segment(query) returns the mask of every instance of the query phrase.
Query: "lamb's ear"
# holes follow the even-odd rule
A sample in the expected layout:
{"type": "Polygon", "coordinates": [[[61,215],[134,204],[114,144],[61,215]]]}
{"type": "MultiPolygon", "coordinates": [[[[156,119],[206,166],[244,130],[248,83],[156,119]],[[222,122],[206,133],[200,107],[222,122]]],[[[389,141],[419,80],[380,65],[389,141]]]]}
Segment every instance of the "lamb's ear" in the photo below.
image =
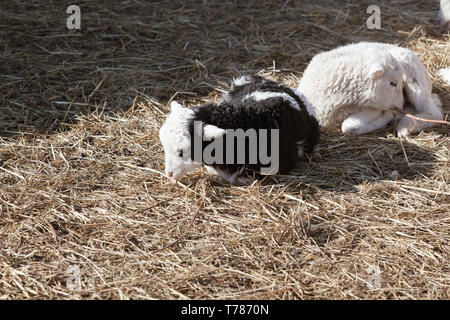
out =
{"type": "Polygon", "coordinates": [[[176,101],[172,101],[170,105],[170,107],[171,111],[175,111],[181,109],[179,108],[183,108],[183,106],[177,102],[176,101]]]}
{"type": "Polygon", "coordinates": [[[384,67],[379,63],[375,63],[370,66],[369,74],[370,78],[374,79],[378,79],[379,78],[383,75],[385,71],[384,72],[384,67]]]}
{"type": "Polygon", "coordinates": [[[208,141],[218,138],[222,136],[226,133],[226,130],[220,128],[216,126],[207,124],[207,125],[204,126],[203,131],[203,139],[208,141]]]}

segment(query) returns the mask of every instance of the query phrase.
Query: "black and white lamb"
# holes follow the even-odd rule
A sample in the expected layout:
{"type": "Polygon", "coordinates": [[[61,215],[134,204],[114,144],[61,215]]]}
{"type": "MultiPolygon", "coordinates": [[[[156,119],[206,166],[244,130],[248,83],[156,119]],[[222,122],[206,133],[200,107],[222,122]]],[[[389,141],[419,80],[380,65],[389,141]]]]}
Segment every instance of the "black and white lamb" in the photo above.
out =
{"type": "Polygon", "coordinates": [[[160,130],[160,137],[165,153],[165,172],[168,177],[178,179],[187,172],[204,165],[210,173],[216,174],[231,184],[246,184],[262,175],[275,174],[287,174],[294,168],[300,158],[314,150],[319,140],[319,127],[317,121],[308,111],[299,92],[258,76],[247,75],[234,80],[230,90],[217,105],[212,104],[184,107],[176,102],[172,102],[170,112],[160,130]]]}

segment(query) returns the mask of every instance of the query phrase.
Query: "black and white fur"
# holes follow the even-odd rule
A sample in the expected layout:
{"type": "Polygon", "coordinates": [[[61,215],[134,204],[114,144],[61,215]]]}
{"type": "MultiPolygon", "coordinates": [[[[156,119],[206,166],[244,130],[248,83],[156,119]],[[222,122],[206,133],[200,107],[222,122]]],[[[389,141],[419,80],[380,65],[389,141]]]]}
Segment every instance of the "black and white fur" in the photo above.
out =
{"type": "MultiPolygon", "coordinates": [[[[165,171],[168,176],[177,179],[187,172],[203,164],[194,161],[193,140],[198,133],[194,132],[194,121],[201,121],[203,125],[202,136],[203,140],[202,151],[214,139],[227,138],[226,129],[269,129],[279,129],[279,174],[287,174],[293,169],[299,158],[311,153],[317,145],[319,140],[319,126],[313,115],[309,113],[303,101],[301,93],[261,77],[248,75],[234,80],[231,89],[218,105],[210,104],[198,107],[183,107],[176,102],[172,102],[171,109],[160,131],[160,137],[165,153],[165,171]]],[[[217,174],[230,183],[235,184],[242,184],[251,181],[261,171],[262,163],[248,164],[248,148],[246,148],[246,164],[221,164],[215,163],[207,166],[208,171],[217,174]]],[[[270,136],[267,140],[270,145],[270,136]]]]}

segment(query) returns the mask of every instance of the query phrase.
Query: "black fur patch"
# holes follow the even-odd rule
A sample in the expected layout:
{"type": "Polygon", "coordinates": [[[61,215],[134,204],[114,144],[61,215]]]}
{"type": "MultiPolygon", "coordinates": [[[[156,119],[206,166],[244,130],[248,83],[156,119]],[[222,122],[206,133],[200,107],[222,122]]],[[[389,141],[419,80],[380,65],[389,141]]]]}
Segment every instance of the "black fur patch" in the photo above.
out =
{"type": "MultiPolygon", "coordinates": [[[[234,86],[228,94],[228,98],[217,105],[210,104],[199,107],[190,107],[196,114],[195,121],[201,121],[205,124],[211,124],[223,129],[241,129],[245,131],[249,129],[268,129],[268,143],[267,150],[270,150],[270,129],[279,129],[279,173],[286,174],[292,170],[298,161],[297,143],[303,140],[303,147],[306,154],[311,153],[319,140],[319,125],[315,118],[309,114],[301,99],[290,89],[274,82],[257,76],[247,76],[250,82],[239,86],[234,86]],[[259,101],[244,98],[255,91],[285,93],[292,97],[298,104],[301,110],[296,109],[287,101],[280,97],[275,97],[259,101]]],[[[213,167],[231,174],[245,168],[241,176],[260,172],[262,167],[267,167],[259,162],[255,164],[249,164],[248,140],[246,146],[245,164],[212,164],[213,167]]],[[[211,142],[205,141],[202,144],[202,151],[211,142]]],[[[194,139],[193,122],[190,131],[192,139],[194,139]]],[[[192,152],[195,145],[192,140],[192,152]]],[[[224,136],[225,142],[228,135],[224,136]]],[[[223,154],[226,155],[226,149],[223,154]]]]}

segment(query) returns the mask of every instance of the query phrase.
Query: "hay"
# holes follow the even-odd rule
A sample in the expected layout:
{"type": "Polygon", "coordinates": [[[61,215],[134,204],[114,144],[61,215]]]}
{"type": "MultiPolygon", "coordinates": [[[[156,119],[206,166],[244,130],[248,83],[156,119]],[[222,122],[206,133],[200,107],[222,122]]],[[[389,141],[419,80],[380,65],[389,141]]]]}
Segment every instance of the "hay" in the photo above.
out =
{"type": "Polygon", "coordinates": [[[393,136],[393,127],[360,137],[344,137],[337,131],[324,132],[318,159],[307,161],[290,176],[268,178],[249,187],[231,186],[201,170],[184,177],[178,187],[162,176],[164,155],[157,135],[170,99],[193,104],[218,100],[231,78],[243,71],[255,72],[294,87],[313,54],[352,41],[373,40],[400,44],[416,51],[431,73],[435,91],[441,96],[447,116],[449,112],[450,90],[436,75],[439,68],[449,65],[449,37],[437,25],[437,1],[378,1],[382,11],[382,30],[366,30],[368,1],[280,1],[165,1],[157,2],[127,1],[101,4],[90,1],[78,1],[82,11],[82,31],[74,32],[65,30],[66,6],[59,2],[17,1],[3,5],[1,15],[0,116],[0,298],[5,299],[151,299],[326,299],[448,299],[450,295],[449,244],[450,187],[448,126],[440,126],[403,141],[393,136]],[[69,267],[80,267],[81,289],[72,291],[66,284],[69,267]]]}

